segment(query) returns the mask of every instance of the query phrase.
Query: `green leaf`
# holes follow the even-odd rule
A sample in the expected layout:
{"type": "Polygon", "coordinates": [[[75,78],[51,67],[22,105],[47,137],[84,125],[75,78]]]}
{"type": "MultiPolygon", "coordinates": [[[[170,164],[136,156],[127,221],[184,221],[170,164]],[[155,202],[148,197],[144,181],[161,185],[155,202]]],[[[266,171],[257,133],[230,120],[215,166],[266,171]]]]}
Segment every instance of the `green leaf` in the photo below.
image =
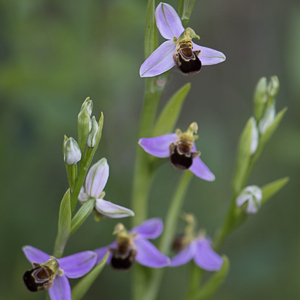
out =
{"type": "Polygon", "coordinates": [[[260,139],[258,147],[253,157],[253,162],[255,162],[259,157],[264,147],[267,142],[271,137],[279,125],[283,117],[287,110],[287,108],[284,108],[277,114],[274,120],[270,126],[269,124],[269,126],[261,136],[260,139]]]}
{"type": "Polygon", "coordinates": [[[153,132],[153,136],[158,136],[169,133],[173,132],[174,127],[177,121],[181,111],[183,103],[190,89],[191,85],[190,83],[187,83],[170,98],[168,102],[165,106],[160,115],[155,125],[153,132]]]}
{"type": "Polygon", "coordinates": [[[55,242],[54,255],[57,258],[61,258],[67,241],[70,235],[71,225],[71,212],[70,193],[70,189],[68,189],[63,198],[60,205],[58,229],[57,237],[55,242]]]}
{"type": "Polygon", "coordinates": [[[178,0],[177,9],[178,14],[182,22],[184,28],[186,28],[189,22],[193,9],[194,8],[195,0],[178,0]]]}
{"type": "Polygon", "coordinates": [[[72,290],[72,300],[80,300],[86,293],[92,284],[96,279],[101,272],[105,265],[109,255],[109,251],[107,253],[100,263],[95,266],[91,271],[80,280],[72,290]]]}
{"type": "Polygon", "coordinates": [[[289,178],[287,177],[280,179],[272,182],[268,184],[261,188],[262,190],[262,204],[263,204],[270,198],[275,194],[282,188],[286,185],[285,184],[289,181],[289,178]]]}
{"type": "Polygon", "coordinates": [[[146,14],[145,35],[145,40],[144,44],[145,50],[144,48],[145,54],[145,59],[149,57],[152,52],[158,47],[158,39],[156,23],[155,18],[155,0],[149,0],[148,2],[146,14]]]}
{"type": "Polygon", "coordinates": [[[240,191],[241,191],[243,182],[245,177],[246,176],[249,164],[251,155],[251,150],[252,132],[253,128],[252,127],[254,123],[253,121],[253,117],[251,117],[248,121],[241,135],[238,148],[236,165],[234,177],[233,182],[233,188],[236,196],[240,191]]]}
{"type": "Polygon", "coordinates": [[[194,296],[189,299],[192,300],[201,300],[209,298],[212,295],[218,290],[225,280],[227,276],[229,270],[229,266],[230,266],[228,258],[224,255],[223,258],[223,264],[220,270],[213,275],[200,289],[194,296]]]}
{"type": "Polygon", "coordinates": [[[95,202],[95,199],[89,199],[86,203],[82,205],[73,218],[71,224],[71,230],[70,235],[74,234],[76,230],[80,227],[90,214],[93,210],[95,202]]]}

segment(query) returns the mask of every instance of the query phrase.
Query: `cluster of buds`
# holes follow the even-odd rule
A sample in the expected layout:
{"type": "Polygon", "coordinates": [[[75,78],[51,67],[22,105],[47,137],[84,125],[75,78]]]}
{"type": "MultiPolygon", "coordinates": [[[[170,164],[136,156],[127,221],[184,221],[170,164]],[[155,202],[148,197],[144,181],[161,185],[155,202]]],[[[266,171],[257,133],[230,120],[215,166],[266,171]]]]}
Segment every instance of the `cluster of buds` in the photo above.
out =
{"type": "Polygon", "coordinates": [[[85,151],[86,147],[90,148],[94,148],[97,144],[97,138],[99,130],[99,124],[96,120],[95,116],[91,116],[93,107],[93,103],[90,97],[86,98],[81,107],[81,109],[78,115],[78,142],[72,137],[67,138],[65,135],[63,146],[64,162],[65,160],[66,165],[74,165],[78,163],[81,159],[85,151]]]}

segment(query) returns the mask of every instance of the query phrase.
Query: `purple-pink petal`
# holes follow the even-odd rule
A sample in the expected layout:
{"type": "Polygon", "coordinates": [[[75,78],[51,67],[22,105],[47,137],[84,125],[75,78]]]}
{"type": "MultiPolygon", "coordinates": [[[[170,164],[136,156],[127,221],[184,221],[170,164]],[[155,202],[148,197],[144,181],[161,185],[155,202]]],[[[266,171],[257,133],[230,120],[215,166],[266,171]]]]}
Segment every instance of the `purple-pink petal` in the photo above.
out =
{"type": "Polygon", "coordinates": [[[213,49],[197,45],[198,44],[193,43],[193,51],[200,50],[202,50],[201,51],[198,57],[201,61],[202,65],[212,65],[220,63],[226,60],[226,56],[221,52],[213,49]]]}
{"type": "Polygon", "coordinates": [[[222,257],[215,252],[214,251],[211,247],[209,240],[205,238],[202,238],[197,240],[196,245],[196,251],[194,259],[195,263],[200,267],[206,270],[211,271],[216,271],[220,269],[223,263],[223,261],[222,257]]]}
{"type": "Polygon", "coordinates": [[[193,159],[193,163],[191,167],[188,169],[191,171],[198,177],[208,181],[213,181],[215,180],[215,176],[214,175],[205,164],[204,164],[200,158],[201,157],[197,157],[193,159]]]}
{"type": "Polygon", "coordinates": [[[177,135],[175,133],[171,134],[168,134],[156,137],[150,138],[140,138],[139,143],[146,152],[152,155],[163,158],[164,157],[169,157],[170,153],[169,147],[171,143],[176,143],[177,139],[177,135]]]}
{"type": "Polygon", "coordinates": [[[153,218],[148,220],[147,220],[140,225],[136,227],[131,230],[131,233],[138,233],[138,236],[143,238],[150,239],[154,239],[156,238],[162,233],[163,229],[163,223],[161,219],[157,218],[153,218]]]}
{"type": "Polygon", "coordinates": [[[50,259],[50,255],[49,255],[38,249],[31,246],[24,246],[22,249],[26,257],[31,263],[35,262],[40,264],[45,262],[50,259]]]}
{"type": "Polygon", "coordinates": [[[186,247],[171,259],[171,263],[170,265],[171,267],[175,267],[181,265],[182,265],[188,262],[195,256],[196,250],[196,244],[193,240],[193,242],[189,243],[186,247]]]}
{"type": "Polygon", "coordinates": [[[99,213],[100,213],[111,218],[121,218],[130,216],[134,216],[134,212],[131,210],[124,207],[120,206],[108,201],[101,199],[97,199],[96,202],[95,207],[99,213]]]}
{"type": "Polygon", "coordinates": [[[107,182],[109,175],[109,167],[105,158],[102,158],[102,159],[92,166],[88,173],[86,180],[86,186],[85,193],[89,196],[97,199],[100,195],[104,188],[107,182]]]}
{"type": "Polygon", "coordinates": [[[151,54],[144,62],[141,66],[140,69],[139,73],[141,77],[153,77],[161,74],[167,71],[172,68],[175,64],[173,59],[173,55],[176,51],[176,44],[171,41],[167,41],[162,44],[153,52],[151,54]]]}
{"type": "MultiPolygon", "coordinates": [[[[193,159],[193,163],[191,167],[188,169],[191,171],[198,177],[208,181],[213,181],[215,180],[215,176],[214,175],[210,170],[203,162],[200,158],[201,157],[197,157],[193,159]]],[[[197,151],[195,145],[193,145],[192,149],[193,153],[197,151]]]]}
{"type": "Polygon", "coordinates": [[[160,268],[169,265],[170,261],[170,259],[166,256],[161,253],[152,243],[145,239],[141,238],[137,238],[135,241],[135,247],[137,251],[136,260],[136,261],[145,266],[155,268],[160,268]]]}
{"type": "Polygon", "coordinates": [[[60,268],[63,269],[65,275],[70,278],[77,278],[82,276],[89,272],[94,266],[96,262],[97,256],[98,255],[94,252],[90,251],[85,251],[79,253],[62,258],[58,260],[59,262],[60,268]]]}
{"type": "Polygon", "coordinates": [[[58,274],[55,278],[53,285],[49,290],[49,295],[51,299],[52,300],[71,300],[71,290],[69,282],[66,276],[64,275],[60,276],[58,274]]]}
{"type": "Polygon", "coordinates": [[[174,8],[168,4],[164,3],[160,3],[157,7],[155,14],[156,20],[156,24],[162,36],[167,39],[173,39],[173,37],[177,37],[178,38],[184,30],[184,28],[178,15],[174,8]]]}
{"type": "MultiPolygon", "coordinates": [[[[109,250],[109,248],[116,248],[117,246],[117,244],[115,240],[114,242],[109,245],[108,246],[99,248],[93,251],[97,254],[96,264],[100,263],[100,262],[105,256],[109,250]]],[[[110,251],[108,258],[106,262],[106,264],[110,264],[112,256],[111,252],[110,251]]]]}

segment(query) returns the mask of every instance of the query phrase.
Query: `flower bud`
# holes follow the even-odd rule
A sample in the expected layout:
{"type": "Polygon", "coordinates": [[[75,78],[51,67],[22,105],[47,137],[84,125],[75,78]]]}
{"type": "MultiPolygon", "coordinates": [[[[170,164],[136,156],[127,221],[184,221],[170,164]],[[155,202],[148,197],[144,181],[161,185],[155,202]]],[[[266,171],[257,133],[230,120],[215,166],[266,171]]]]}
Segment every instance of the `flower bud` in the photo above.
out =
{"type": "Polygon", "coordinates": [[[279,90],[279,81],[277,76],[272,76],[269,81],[268,88],[268,93],[270,97],[275,98],[279,90]]]}
{"type": "Polygon", "coordinates": [[[83,103],[80,111],[78,115],[78,140],[81,151],[82,152],[84,151],[87,141],[88,135],[92,128],[92,124],[91,115],[93,107],[93,103],[91,99],[88,97],[83,103]]]}
{"type": "Polygon", "coordinates": [[[242,208],[243,209],[249,214],[253,214],[257,212],[260,207],[262,198],[262,193],[261,189],[257,186],[248,186],[243,190],[237,198],[236,201],[237,206],[242,208]]]}
{"type": "Polygon", "coordinates": [[[262,77],[258,82],[255,89],[253,103],[254,101],[254,115],[257,121],[259,121],[261,118],[263,114],[265,108],[265,104],[267,100],[267,79],[264,77],[262,77]]]}
{"type": "Polygon", "coordinates": [[[251,143],[251,149],[250,151],[251,155],[252,153],[253,155],[256,150],[258,145],[258,139],[259,135],[256,122],[255,119],[252,119],[252,126],[251,143]]]}
{"type": "Polygon", "coordinates": [[[87,146],[91,148],[93,148],[95,145],[97,135],[99,128],[99,126],[96,120],[95,116],[94,115],[92,118],[92,127],[88,136],[87,142],[87,146]]]}
{"type": "Polygon", "coordinates": [[[70,137],[71,138],[66,139],[64,143],[64,160],[67,165],[73,165],[78,163],[81,159],[81,152],[78,144],[74,138],[70,137]]]}
{"type": "Polygon", "coordinates": [[[262,135],[273,122],[275,117],[276,112],[275,111],[275,103],[274,103],[269,107],[267,108],[264,114],[259,123],[259,130],[262,135]]]}

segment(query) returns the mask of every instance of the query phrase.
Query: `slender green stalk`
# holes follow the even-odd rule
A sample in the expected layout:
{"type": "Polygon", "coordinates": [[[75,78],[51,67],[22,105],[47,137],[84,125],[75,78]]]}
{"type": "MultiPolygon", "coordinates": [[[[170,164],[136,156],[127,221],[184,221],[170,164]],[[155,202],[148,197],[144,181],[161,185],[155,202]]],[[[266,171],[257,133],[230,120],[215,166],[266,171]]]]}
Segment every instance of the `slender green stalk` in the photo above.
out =
{"type": "MultiPolygon", "coordinates": [[[[136,157],[133,182],[132,199],[132,208],[135,213],[135,217],[132,218],[133,226],[137,226],[147,218],[148,198],[149,191],[154,174],[148,155],[138,146],[136,157]]],[[[144,137],[151,137],[156,117],[156,113],[164,85],[158,85],[156,76],[153,78],[146,78],[144,101],[140,124],[139,134],[139,138],[144,137]]],[[[146,15],[145,42],[145,59],[158,47],[158,41],[156,24],[155,19],[155,0],[148,0],[146,15]]],[[[135,266],[133,276],[133,299],[137,300],[141,300],[146,284],[146,272],[141,266],[135,266]]]]}
{"type": "Polygon", "coordinates": [[[218,250],[225,239],[230,232],[231,232],[233,223],[234,214],[235,202],[235,198],[233,198],[231,202],[231,205],[224,222],[222,226],[217,231],[213,241],[213,248],[216,250],[218,250]]]}
{"type": "Polygon", "coordinates": [[[236,212],[236,199],[239,194],[241,191],[245,186],[247,182],[251,172],[254,165],[253,157],[251,157],[245,173],[244,176],[241,181],[241,187],[239,191],[236,191],[233,196],[230,207],[224,222],[220,229],[218,229],[213,242],[213,247],[215,250],[219,249],[221,245],[226,238],[230,232],[236,228],[236,212]]]}
{"type": "Polygon", "coordinates": [[[178,219],[183,203],[186,192],[193,175],[192,171],[185,171],[181,178],[180,182],[175,192],[165,220],[165,226],[164,230],[159,247],[160,251],[167,255],[169,254],[170,248],[172,244],[173,239],[176,233],[176,227],[178,219]]]}
{"type": "Polygon", "coordinates": [[[187,300],[191,299],[192,296],[196,294],[196,293],[199,289],[201,281],[203,274],[203,269],[199,268],[192,260],[190,263],[190,268],[189,285],[186,297],[184,298],[187,300]]]}
{"type": "MultiPolygon", "coordinates": [[[[184,200],[186,192],[193,174],[189,171],[185,171],[181,178],[180,182],[175,192],[172,200],[166,217],[165,226],[160,242],[158,249],[167,256],[171,249],[172,242],[176,232],[177,222],[184,200]]],[[[152,271],[152,272],[150,281],[145,295],[142,299],[145,300],[152,300],[156,299],[159,288],[164,271],[164,269],[156,269],[152,271]]]]}

